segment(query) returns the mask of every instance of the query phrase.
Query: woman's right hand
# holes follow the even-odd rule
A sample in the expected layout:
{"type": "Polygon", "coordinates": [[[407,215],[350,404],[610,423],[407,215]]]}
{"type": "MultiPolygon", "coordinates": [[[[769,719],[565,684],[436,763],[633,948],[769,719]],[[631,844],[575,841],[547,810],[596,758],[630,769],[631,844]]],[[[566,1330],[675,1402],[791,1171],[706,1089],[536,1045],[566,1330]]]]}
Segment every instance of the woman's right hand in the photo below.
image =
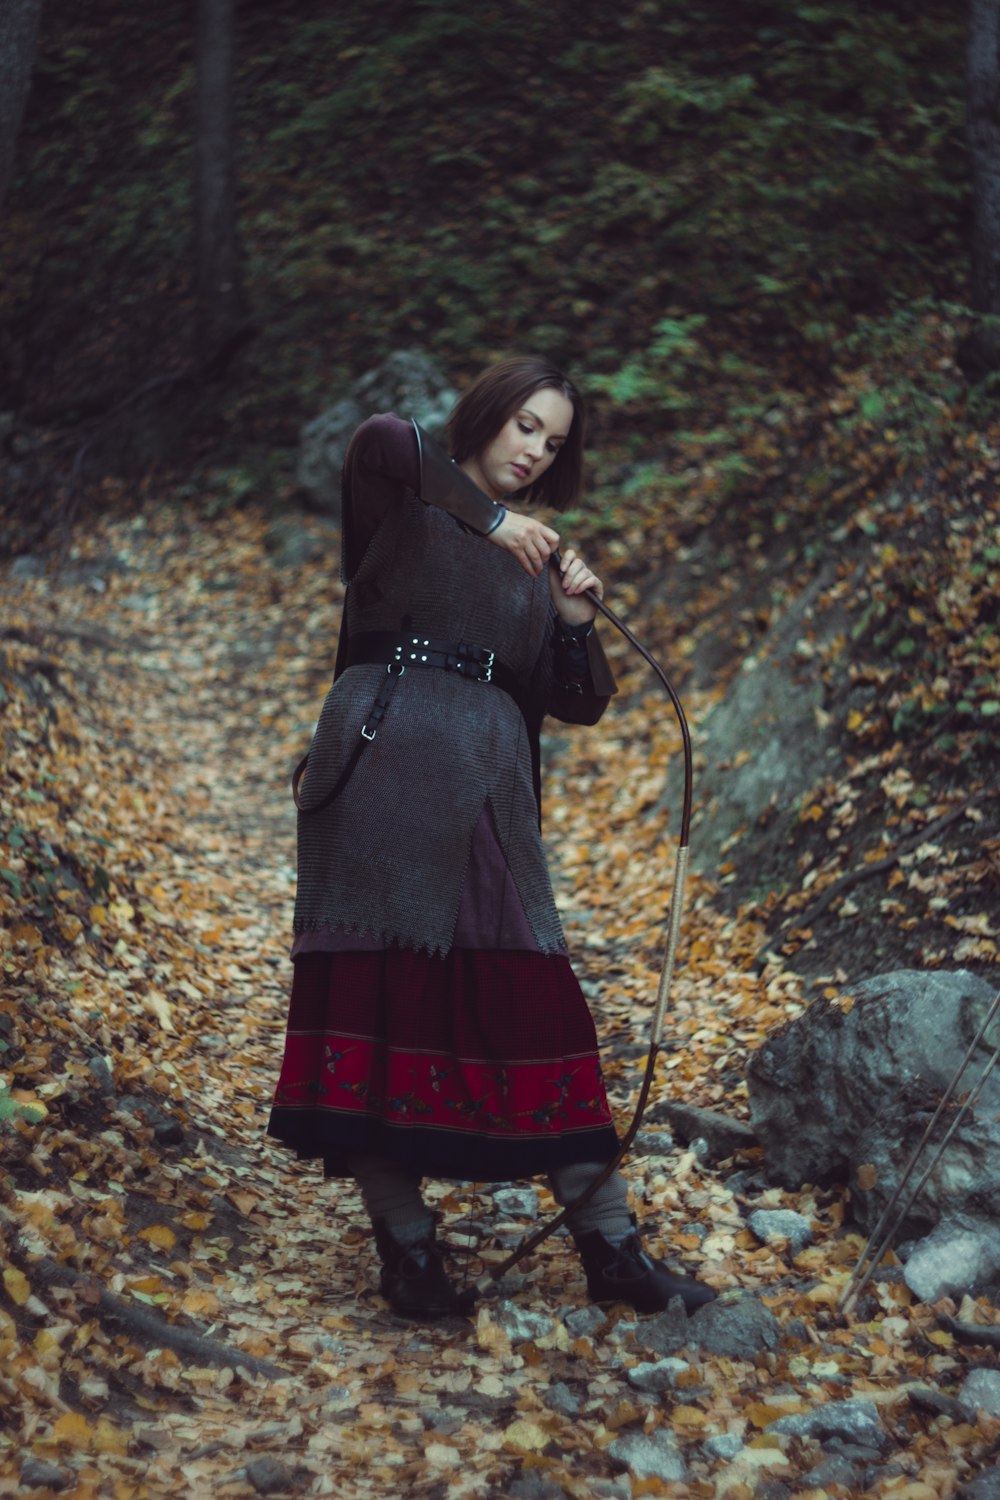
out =
{"type": "Polygon", "coordinates": [[[487,540],[510,552],[532,577],[538,576],[544,569],[551,555],[559,547],[559,534],[534,517],[509,510],[502,522],[488,535],[487,540]]]}

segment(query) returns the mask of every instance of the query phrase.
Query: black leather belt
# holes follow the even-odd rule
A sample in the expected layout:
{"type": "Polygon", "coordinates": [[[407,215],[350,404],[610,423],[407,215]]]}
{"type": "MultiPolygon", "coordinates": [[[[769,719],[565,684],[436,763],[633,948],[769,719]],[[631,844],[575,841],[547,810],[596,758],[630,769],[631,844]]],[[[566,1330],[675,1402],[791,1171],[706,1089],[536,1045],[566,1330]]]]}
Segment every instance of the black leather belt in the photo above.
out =
{"type": "Polygon", "coordinates": [[[380,663],[388,668],[361,731],[361,737],[332,789],[316,805],[304,806],[299,797],[299,786],[309,761],[308,753],[297,765],[292,777],[292,792],[296,807],[302,813],[318,812],[329,806],[344,790],[366,745],[375,739],[398,680],[407,669],[430,668],[454,672],[472,681],[494,685],[509,694],[520,707],[520,687],[513,670],[497,660],[492,649],[468,643],[452,643],[433,640],[415,631],[403,632],[362,632],[349,641],[347,667],[380,663]]]}
{"type": "Polygon", "coordinates": [[[497,661],[493,649],[468,643],[450,643],[431,639],[416,631],[404,632],[364,632],[352,638],[349,645],[348,666],[367,664],[397,665],[405,669],[431,667],[454,672],[473,681],[491,683],[501,688],[517,700],[520,689],[515,673],[504,664],[497,661]]]}

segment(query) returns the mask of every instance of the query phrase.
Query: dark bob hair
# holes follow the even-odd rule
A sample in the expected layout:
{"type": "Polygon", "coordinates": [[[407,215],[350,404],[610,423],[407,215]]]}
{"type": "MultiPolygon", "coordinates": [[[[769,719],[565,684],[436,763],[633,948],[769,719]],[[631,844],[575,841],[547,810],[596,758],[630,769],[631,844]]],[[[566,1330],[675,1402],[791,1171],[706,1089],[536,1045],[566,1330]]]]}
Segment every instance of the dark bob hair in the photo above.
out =
{"type": "Polygon", "coordinates": [[[573,418],[570,429],[553,462],[537,481],[517,494],[531,504],[545,504],[561,512],[573,503],[580,492],[586,414],[582,396],[574,384],[551,361],[535,356],[519,356],[506,359],[490,367],[479,376],[462,396],[451,413],[448,424],[448,441],[451,454],[458,464],[480,454],[536,391],[546,388],[558,390],[573,406],[573,418]]]}

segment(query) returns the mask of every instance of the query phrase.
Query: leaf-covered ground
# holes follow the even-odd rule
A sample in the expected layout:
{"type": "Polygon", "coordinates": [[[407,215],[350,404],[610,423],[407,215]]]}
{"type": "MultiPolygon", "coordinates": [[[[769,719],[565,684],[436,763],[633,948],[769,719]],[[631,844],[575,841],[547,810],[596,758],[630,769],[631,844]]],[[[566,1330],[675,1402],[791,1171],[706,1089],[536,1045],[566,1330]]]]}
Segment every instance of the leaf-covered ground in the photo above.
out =
{"type": "MultiPolygon", "coordinates": [[[[392,1316],[376,1292],[377,1266],[356,1192],[297,1164],[262,1133],[282,1047],[294,862],[287,775],[310,731],[333,659],[339,590],[328,533],[303,520],[315,556],[297,567],[274,563],[264,516],[245,511],[214,518],[169,504],[81,529],[68,554],[35,577],[6,569],[0,672],[5,773],[0,798],[0,999],[3,1299],[0,1303],[0,1487],[13,1494],[44,1478],[70,1496],[396,1493],[435,1496],[847,1493],[809,1477],[825,1456],[817,1441],[769,1431],[777,1418],[855,1396],[875,1402],[887,1439],[885,1452],[856,1469],[865,1493],[931,1500],[991,1464],[1000,1444],[1000,1419],[932,1413],[909,1398],[915,1385],[952,1393],[990,1351],[956,1343],[939,1314],[997,1324],[987,1302],[920,1307],[890,1274],[849,1325],[832,1308],[860,1248],[839,1190],[783,1193],[756,1180],[754,1151],[713,1170],[662,1132],[628,1170],[650,1237],[718,1287],[759,1294],[780,1323],[780,1343],[743,1359],[688,1351],[674,1389],[654,1394],[637,1387],[636,1366],[653,1358],[627,1309],[588,1319],[582,1275],[566,1239],[553,1239],[465,1324],[411,1327],[392,1316]],[[683,1482],[623,1472],[614,1444],[628,1434],[672,1432],[686,1468],[683,1482]],[[761,1245],[744,1224],[748,1206],[794,1207],[812,1223],[813,1243],[795,1256],[787,1244],[761,1245]],[[739,1457],[722,1457],[712,1438],[738,1436],[739,1457]]],[[[594,730],[557,732],[551,745],[547,831],[574,958],[597,1015],[612,1094],[623,1119],[639,1076],[673,856],[667,829],[651,817],[676,740],[641,679],[621,654],[622,700],[594,730]]],[[[760,969],[764,926],[720,913],[710,886],[693,880],[658,1094],[744,1113],[743,1060],[767,1030],[802,1008],[803,982],[778,959],[760,969]]],[[[463,1275],[478,1275],[527,1224],[494,1211],[489,1188],[434,1188],[463,1275]]]]}

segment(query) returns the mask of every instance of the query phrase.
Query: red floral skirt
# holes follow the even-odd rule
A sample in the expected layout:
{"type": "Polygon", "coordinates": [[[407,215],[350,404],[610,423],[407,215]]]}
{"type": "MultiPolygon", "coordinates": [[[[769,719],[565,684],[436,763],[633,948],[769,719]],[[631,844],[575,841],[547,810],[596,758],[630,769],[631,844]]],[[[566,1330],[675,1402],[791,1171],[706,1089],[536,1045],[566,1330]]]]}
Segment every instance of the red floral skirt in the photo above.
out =
{"type": "Polygon", "coordinates": [[[402,949],[300,952],[295,961],[284,1058],[267,1132],[306,1158],[322,1158],[327,1176],[350,1175],[348,1160],[354,1151],[376,1152],[427,1175],[482,1181],[508,1180],[545,1173],[576,1161],[606,1162],[618,1149],[603,1082],[593,1021],[567,957],[537,952],[456,947],[443,956],[402,949]]]}

